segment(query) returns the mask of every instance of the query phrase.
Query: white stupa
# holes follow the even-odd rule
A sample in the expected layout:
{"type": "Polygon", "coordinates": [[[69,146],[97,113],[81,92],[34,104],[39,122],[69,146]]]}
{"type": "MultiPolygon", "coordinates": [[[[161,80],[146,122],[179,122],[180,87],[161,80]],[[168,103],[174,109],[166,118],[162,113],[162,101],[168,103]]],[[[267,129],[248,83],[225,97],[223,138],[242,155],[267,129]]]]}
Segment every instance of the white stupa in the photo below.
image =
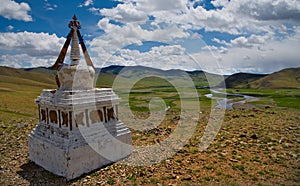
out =
{"type": "Polygon", "coordinates": [[[95,76],[95,70],[87,51],[79,31],[80,25],[75,15],[69,25],[71,30],[56,62],[52,68],[58,71],[56,80],[59,87],[57,90],[43,90],[40,96],[34,101],[38,106],[40,122],[29,135],[28,140],[30,160],[41,166],[47,170],[57,175],[65,177],[69,180],[99,168],[106,165],[128,157],[132,151],[131,140],[131,133],[127,127],[118,119],[118,104],[120,100],[118,96],[109,88],[95,88],[94,84],[95,76]],[[64,64],[64,59],[72,39],[70,59],[71,64],[64,64]],[[78,39],[81,46],[85,60],[80,60],[80,48],[78,39]]]}

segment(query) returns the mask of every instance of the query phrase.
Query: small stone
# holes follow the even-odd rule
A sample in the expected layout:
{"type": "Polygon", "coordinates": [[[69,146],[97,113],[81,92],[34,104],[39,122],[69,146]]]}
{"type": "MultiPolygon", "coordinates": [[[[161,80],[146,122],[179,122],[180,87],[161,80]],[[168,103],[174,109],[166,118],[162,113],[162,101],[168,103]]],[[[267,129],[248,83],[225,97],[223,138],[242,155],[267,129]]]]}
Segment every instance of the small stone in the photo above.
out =
{"type": "Polygon", "coordinates": [[[247,137],[246,136],[245,134],[242,134],[238,137],[243,138],[247,137]]]}
{"type": "Polygon", "coordinates": [[[236,156],[236,159],[241,160],[243,158],[240,156],[236,156]]]}
{"type": "Polygon", "coordinates": [[[277,158],[277,154],[275,153],[274,153],[270,156],[273,158],[277,158]]]}
{"type": "Polygon", "coordinates": [[[184,177],[183,180],[192,180],[192,177],[189,175],[188,175],[184,177]]]}
{"type": "Polygon", "coordinates": [[[241,141],[240,144],[243,145],[247,145],[247,143],[243,141],[241,141]]]}
{"type": "Polygon", "coordinates": [[[258,136],[255,134],[254,134],[249,137],[252,139],[258,139],[258,136]]]}
{"type": "Polygon", "coordinates": [[[28,126],[28,124],[17,124],[16,127],[18,129],[23,128],[28,126]]]}
{"type": "Polygon", "coordinates": [[[227,152],[221,152],[220,155],[224,157],[227,155],[227,152]]]}
{"type": "Polygon", "coordinates": [[[295,158],[297,157],[297,154],[295,153],[290,153],[291,156],[295,158]]]}

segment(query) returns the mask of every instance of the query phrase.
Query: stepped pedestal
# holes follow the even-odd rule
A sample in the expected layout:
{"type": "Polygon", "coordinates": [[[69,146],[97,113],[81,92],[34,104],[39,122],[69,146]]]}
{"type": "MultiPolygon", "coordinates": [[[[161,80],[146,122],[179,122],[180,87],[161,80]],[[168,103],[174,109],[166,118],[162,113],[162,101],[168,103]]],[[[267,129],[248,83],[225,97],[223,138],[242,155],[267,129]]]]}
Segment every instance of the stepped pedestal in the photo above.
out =
{"type": "Polygon", "coordinates": [[[131,154],[131,133],[128,129],[122,122],[118,120],[118,107],[119,97],[110,89],[90,89],[92,90],[60,91],[44,90],[41,94],[35,101],[39,108],[39,112],[40,122],[34,130],[30,134],[28,138],[30,159],[47,170],[57,175],[72,179],[108,164],[123,159],[131,154]]]}

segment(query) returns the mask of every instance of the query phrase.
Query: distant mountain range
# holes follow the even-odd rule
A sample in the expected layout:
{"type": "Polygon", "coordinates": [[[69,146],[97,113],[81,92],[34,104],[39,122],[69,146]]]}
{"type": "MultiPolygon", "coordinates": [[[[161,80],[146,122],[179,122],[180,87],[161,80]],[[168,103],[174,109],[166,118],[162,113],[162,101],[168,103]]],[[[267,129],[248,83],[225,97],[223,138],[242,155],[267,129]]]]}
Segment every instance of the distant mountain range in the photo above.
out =
{"type": "MultiPolygon", "coordinates": [[[[238,73],[228,76],[223,76],[202,71],[188,71],[186,72],[182,70],[163,70],[140,66],[132,66],[128,67],[120,66],[111,66],[100,69],[97,69],[98,74],[97,85],[99,87],[111,87],[117,75],[122,74],[123,77],[152,72],[150,74],[162,74],[169,79],[183,77],[184,72],[188,74],[194,82],[195,86],[199,87],[218,86],[225,78],[226,88],[254,88],[265,89],[288,88],[293,88],[300,89],[300,68],[292,68],[286,69],[270,74],[260,74],[238,73]],[[209,83],[207,80],[209,77],[209,83]]],[[[0,67],[0,88],[3,83],[19,84],[33,86],[41,86],[45,88],[56,88],[55,77],[56,72],[55,71],[45,67],[31,68],[18,69],[7,67],[0,67]]],[[[163,82],[161,81],[150,82],[151,80],[148,81],[149,85],[155,86],[163,82]]]]}

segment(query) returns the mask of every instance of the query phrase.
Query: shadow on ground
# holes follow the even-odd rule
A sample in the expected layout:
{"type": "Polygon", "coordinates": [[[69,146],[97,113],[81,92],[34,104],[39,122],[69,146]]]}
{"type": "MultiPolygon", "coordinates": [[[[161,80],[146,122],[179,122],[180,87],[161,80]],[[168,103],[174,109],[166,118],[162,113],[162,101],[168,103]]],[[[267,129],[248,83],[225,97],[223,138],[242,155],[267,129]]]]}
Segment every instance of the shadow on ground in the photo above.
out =
{"type": "Polygon", "coordinates": [[[17,172],[17,173],[26,180],[31,184],[29,185],[68,185],[69,182],[64,178],[53,174],[47,171],[41,167],[30,161],[29,163],[24,164],[19,168],[23,169],[17,172]]]}

